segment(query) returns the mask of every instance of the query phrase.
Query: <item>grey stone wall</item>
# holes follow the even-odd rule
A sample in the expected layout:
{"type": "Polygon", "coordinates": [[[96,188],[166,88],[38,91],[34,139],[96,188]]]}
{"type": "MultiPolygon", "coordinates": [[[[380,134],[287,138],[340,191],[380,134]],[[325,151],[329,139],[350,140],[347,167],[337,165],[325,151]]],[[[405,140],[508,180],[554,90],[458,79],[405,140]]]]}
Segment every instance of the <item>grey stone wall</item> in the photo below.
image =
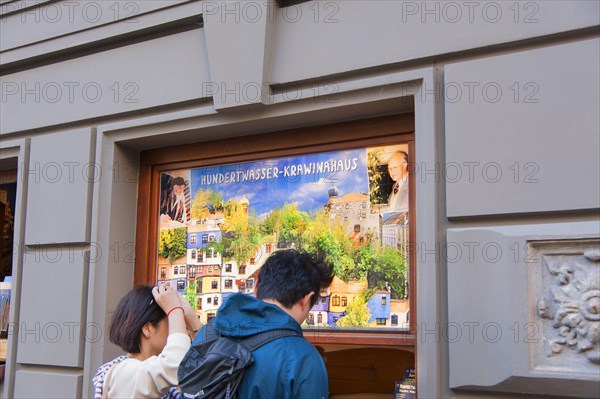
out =
{"type": "Polygon", "coordinates": [[[120,352],[107,342],[104,328],[117,301],[132,285],[136,214],[138,153],[145,149],[405,112],[415,112],[415,131],[417,242],[417,368],[419,397],[519,397],[523,393],[594,398],[598,382],[596,283],[599,193],[599,4],[591,1],[503,2],[310,1],[281,10],[269,0],[262,2],[160,1],[146,2],[0,2],[0,78],[1,92],[0,157],[17,160],[20,168],[16,234],[19,251],[13,266],[14,299],[10,318],[19,329],[10,335],[4,397],[91,397],[91,378],[99,365],[120,352]]]}

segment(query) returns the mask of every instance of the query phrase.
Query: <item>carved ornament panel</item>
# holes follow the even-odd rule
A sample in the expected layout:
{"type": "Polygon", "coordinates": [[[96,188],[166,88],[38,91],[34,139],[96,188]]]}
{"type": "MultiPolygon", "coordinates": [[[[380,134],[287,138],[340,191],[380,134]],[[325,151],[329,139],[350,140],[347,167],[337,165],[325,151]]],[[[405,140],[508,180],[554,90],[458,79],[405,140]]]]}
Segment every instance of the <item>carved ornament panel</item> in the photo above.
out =
{"type": "Polygon", "coordinates": [[[569,372],[600,375],[600,240],[596,239],[589,240],[575,240],[536,242],[529,242],[530,258],[536,260],[530,270],[531,293],[536,293],[530,297],[530,319],[541,327],[541,339],[536,343],[532,356],[532,368],[537,370],[569,372]]]}

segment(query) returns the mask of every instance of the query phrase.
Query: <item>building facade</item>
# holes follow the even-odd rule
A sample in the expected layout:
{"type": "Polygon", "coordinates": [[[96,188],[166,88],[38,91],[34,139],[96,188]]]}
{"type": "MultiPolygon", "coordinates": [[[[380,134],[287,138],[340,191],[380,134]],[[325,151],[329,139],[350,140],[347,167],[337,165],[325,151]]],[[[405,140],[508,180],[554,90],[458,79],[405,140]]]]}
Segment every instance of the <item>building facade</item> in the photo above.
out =
{"type": "MultiPolygon", "coordinates": [[[[414,257],[411,308],[381,291],[372,306],[376,322],[402,326],[414,317],[410,339],[401,347],[362,334],[358,340],[349,335],[338,345],[335,337],[310,337],[325,354],[349,347],[369,353],[398,351],[415,366],[419,398],[530,397],[597,397],[600,371],[599,300],[600,116],[599,1],[444,2],[440,1],[207,1],[184,0],[75,2],[4,0],[0,2],[0,181],[16,182],[9,323],[4,335],[5,359],[2,398],[93,398],[92,378],[98,366],[121,353],[106,337],[106,325],[119,299],[138,282],[150,282],[159,275],[176,283],[196,279],[203,315],[207,320],[222,302],[221,285],[242,273],[247,279],[226,284],[251,294],[259,267],[272,249],[263,248],[254,262],[221,271],[223,261],[210,262],[200,235],[216,227],[200,221],[197,238],[187,237],[190,250],[174,263],[160,261],[154,274],[135,266],[159,230],[140,215],[139,200],[153,192],[143,172],[169,164],[175,152],[179,160],[249,160],[268,150],[297,155],[316,143],[322,148],[347,148],[354,139],[379,144],[391,138],[352,128],[365,121],[394,128],[403,120],[412,139],[414,239],[408,246],[414,257]],[[335,134],[328,125],[344,127],[335,134]]],[[[342,298],[356,295],[333,287],[322,311],[312,314],[312,320],[333,323],[343,312],[342,298]]],[[[360,220],[363,199],[351,199],[336,211],[342,215],[347,204],[360,220]]],[[[346,384],[352,393],[393,394],[346,384]]],[[[380,361],[389,368],[395,360],[380,361]]]]}

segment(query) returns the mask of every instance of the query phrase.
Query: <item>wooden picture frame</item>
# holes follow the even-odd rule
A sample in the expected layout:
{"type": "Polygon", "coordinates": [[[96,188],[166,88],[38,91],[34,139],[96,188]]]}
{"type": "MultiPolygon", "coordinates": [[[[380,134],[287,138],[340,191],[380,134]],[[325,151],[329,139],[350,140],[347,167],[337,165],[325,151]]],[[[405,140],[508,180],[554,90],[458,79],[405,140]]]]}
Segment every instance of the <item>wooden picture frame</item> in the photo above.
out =
{"type": "MultiPolygon", "coordinates": [[[[333,124],[251,135],[143,151],[140,155],[139,181],[136,235],[134,284],[156,284],[157,266],[158,200],[160,193],[160,173],[166,171],[290,156],[295,156],[312,153],[401,144],[408,145],[409,156],[414,157],[414,114],[402,114],[333,124]]],[[[304,335],[313,344],[344,344],[368,346],[386,346],[390,345],[411,347],[415,345],[416,285],[415,276],[416,254],[412,249],[409,253],[409,319],[410,331],[404,332],[353,330],[305,329],[304,335]]],[[[409,243],[415,244],[415,185],[413,173],[409,173],[409,243]]],[[[409,167],[414,164],[414,159],[408,159],[409,167]]]]}

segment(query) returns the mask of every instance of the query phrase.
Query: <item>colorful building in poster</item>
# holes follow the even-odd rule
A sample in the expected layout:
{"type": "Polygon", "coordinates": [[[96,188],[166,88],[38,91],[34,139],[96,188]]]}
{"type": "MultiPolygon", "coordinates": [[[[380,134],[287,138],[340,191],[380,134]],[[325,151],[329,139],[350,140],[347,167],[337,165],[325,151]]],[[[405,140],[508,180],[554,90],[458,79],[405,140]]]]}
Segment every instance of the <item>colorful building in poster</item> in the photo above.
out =
{"type": "Polygon", "coordinates": [[[409,301],[405,299],[390,299],[390,317],[388,325],[393,328],[408,329],[409,325],[409,301]]]}
{"type": "Polygon", "coordinates": [[[158,281],[169,281],[171,286],[176,288],[180,293],[184,293],[184,291],[187,286],[186,282],[187,276],[187,265],[185,257],[176,258],[172,263],[167,258],[158,257],[158,281]]]}
{"type": "Polygon", "coordinates": [[[336,323],[338,319],[344,316],[348,305],[359,294],[367,288],[367,281],[350,281],[346,283],[338,277],[334,277],[333,281],[329,288],[330,292],[328,323],[332,325],[336,323]]]}
{"type": "Polygon", "coordinates": [[[187,262],[190,264],[202,265],[221,264],[221,254],[213,248],[211,244],[220,242],[221,238],[221,231],[218,229],[210,228],[206,225],[194,225],[188,228],[187,239],[187,262]]]}
{"type": "Polygon", "coordinates": [[[409,244],[409,235],[408,224],[409,220],[408,216],[408,212],[396,212],[392,213],[384,214],[385,217],[382,223],[382,246],[399,249],[403,254],[407,255],[409,251],[408,242],[409,244]]]}
{"type": "Polygon", "coordinates": [[[349,193],[339,197],[339,191],[335,186],[328,191],[329,197],[325,207],[331,219],[335,220],[345,226],[347,233],[357,245],[365,243],[365,238],[367,234],[371,234],[371,239],[377,239],[379,231],[379,215],[371,212],[369,198],[368,194],[354,193],[349,193]]]}
{"type": "Polygon", "coordinates": [[[222,280],[221,291],[223,296],[223,300],[225,300],[227,295],[238,291],[236,281],[238,279],[239,273],[238,275],[237,263],[233,261],[228,261],[223,264],[221,275],[221,282],[222,280]]]}
{"type": "Polygon", "coordinates": [[[221,289],[221,265],[204,265],[199,267],[199,276],[197,279],[197,288],[196,292],[198,296],[201,307],[199,310],[201,311],[201,321],[205,323],[216,314],[216,312],[222,302],[221,289]]]}
{"type": "Polygon", "coordinates": [[[312,307],[307,318],[306,323],[309,326],[322,326],[326,324],[330,324],[329,317],[330,293],[330,289],[326,289],[319,292],[319,297],[316,304],[312,307]]]}
{"type": "Polygon", "coordinates": [[[390,291],[376,291],[372,296],[367,303],[367,307],[370,313],[370,317],[368,323],[372,323],[379,327],[387,326],[389,322],[390,312],[390,291]]]}

